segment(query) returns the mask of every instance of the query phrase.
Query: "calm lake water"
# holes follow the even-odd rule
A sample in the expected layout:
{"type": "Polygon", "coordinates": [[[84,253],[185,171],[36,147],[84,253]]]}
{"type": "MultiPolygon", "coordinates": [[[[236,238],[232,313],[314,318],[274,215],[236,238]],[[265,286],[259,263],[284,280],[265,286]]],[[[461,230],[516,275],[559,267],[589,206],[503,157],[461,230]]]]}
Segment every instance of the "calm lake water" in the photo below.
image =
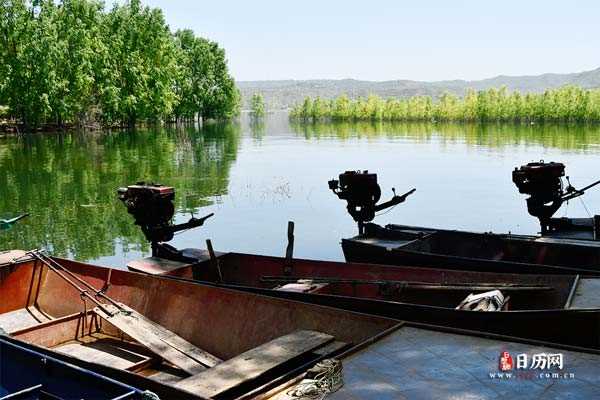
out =
{"type": "MultiPolygon", "coordinates": [[[[575,126],[451,125],[427,124],[289,124],[286,114],[273,114],[261,123],[253,123],[243,116],[239,123],[207,125],[201,128],[163,128],[104,134],[57,134],[0,138],[0,217],[28,211],[32,215],[12,229],[0,231],[0,249],[21,248],[46,248],[55,254],[122,268],[129,261],[149,254],[149,246],[116,194],[116,188],[142,180],[150,180],[177,187],[177,222],[183,222],[193,211],[197,217],[212,212],[216,214],[204,227],[178,234],[172,243],[178,247],[205,247],[205,240],[210,237],[216,250],[282,255],[285,251],[287,220],[296,221],[295,256],[307,258],[343,260],[339,240],[356,233],[356,226],[345,210],[345,204],[328,190],[327,181],[347,169],[366,169],[378,173],[384,200],[390,196],[394,186],[399,194],[415,186],[418,190],[408,201],[374,220],[380,223],[398,223],[484,231],[535,233],[538,222],[527,214],[524,198],[511,182],[511,169],[531,160],[561,161],[565,163],[573,184],[580,187],[600,177],[600,128],[575,126]]],[[[559,211],[558,215],[585,216],[600,210],[600,189],[584,196],[585,205],[576,199],[559,211]]]]}

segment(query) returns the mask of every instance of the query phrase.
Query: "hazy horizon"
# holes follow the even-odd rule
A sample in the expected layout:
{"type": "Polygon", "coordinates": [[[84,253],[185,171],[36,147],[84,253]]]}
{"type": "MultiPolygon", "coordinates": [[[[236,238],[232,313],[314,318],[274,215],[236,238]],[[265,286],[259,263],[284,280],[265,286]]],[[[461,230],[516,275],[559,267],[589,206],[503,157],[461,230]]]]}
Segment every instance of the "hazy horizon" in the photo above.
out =
{"type": "Polygon", "coordinates": [[[324,2],[313,0],[297,3],[278,2],[273,0],[204,2],[153,0],[142,0],[145,4],[161,8],[171,29],[190,28],[200,35],[216,41],[226,50],[231,72],[237,81],[276,80],[350,79],[374,81],[411,80],[427,82],[445,80],[479,80],[502,75],[509,76],[538,75],[546,73],[569,73],[592,70],[600,66],[600,54],[598,50],[600,2],[585,0],[564,1],[552,0],[523,1],[507,0],[501,3],[482,2],[473,0],[402,2],[377,0],[366,3],[354,0],[324,2]]]}
{"type": "Polygon", "coordinates": [[[402,81],[409,81],[427,83],[436,83],[443,82],[462,81],[466,82],[473,81],[483,81],[499,77],[516,78],[536,77],[542,75],[555,75],[574,74],[592,71],[600,69],[600,65],[598,67],[582,70],[566,72],[562,72],[548,71],[537,74],[515,75],[501,74],[485,77],[478,79],[459,79],[427,80],[408,79],[400,77],[393,79],[382,79],[378,80],[366,79],[359,79],[351,77],[335,78],[313,78],[297,79],[293,78],[271,79],[260,79],[236,80],[236,82],[259,82],[282,81],[341,81],[348,80],[370,82],[376,83],[379,82],[402,81]]]}

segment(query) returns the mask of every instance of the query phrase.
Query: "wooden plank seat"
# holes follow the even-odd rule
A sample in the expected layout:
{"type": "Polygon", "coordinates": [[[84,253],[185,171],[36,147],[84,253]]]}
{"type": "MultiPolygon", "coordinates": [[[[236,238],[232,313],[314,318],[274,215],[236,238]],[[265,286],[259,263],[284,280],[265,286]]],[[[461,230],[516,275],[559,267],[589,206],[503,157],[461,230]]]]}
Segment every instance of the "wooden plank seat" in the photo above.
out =
{"type": "Polygon", "coordinates": [[[148,257],[143,259],[130,261],[126,266],[132,271],[146,273],[152,275],[164,275],[176,270],[187,267],[191,264],[154,257],[148,257]]]}
{"type": "MultiPolygon", "coordinates": [[[[130,261],[127,265],[128,269],[132,271],[146,273],[152,275],[167,275],[174,271],[188,267],[194,264],[169,260],[157,257],[148,257],[143,259],[130,261]]],[[[190,248],[182,250],[183,255],[192,259],[196,259],[195,263],[200,263],[210,259],[210,255],[208,251],[199,249],[190,248]]],[[[213,252],[217,258],[226,254],[221,252],[213,252]]]]}
{"type": "Polygon", "coordinates": [[[222,361],[213,355],[198,348],[172,332],[150,320],[131,308],[119,303],[123,312],[113,305],[103,305],[112,315],[107,313],[99,307],[93,308],[96,314],[159,356],[188,373],[194,375],[218,364],[222,361]]]}
{"type": "Polygon", "coordinates": [[[284,363],[313,351],[334,341],[334,336],[315,331],[301,330],[277,338],[221,363],[214,367],[185,379],[176,384],[177,387],[206,398],[212,398],[251,380],[255,379],[284,363]]]}
{"type": "Polygon", "coordinates": [[[32,306],[0,314],[0,328],[6,332],[10,333],[38,325],[41,323],[52,320],[33,306],[32,306]]]}
{"type": "Polygon", "coordinates": [[[77,340],[65,343],[55,347],[52,349],[87,361],[105,365],[120,369],[130,369],[145,361],[150,361],[153,354],[138,348],[135,344],[96,334],[94,335],[97,340],[87,342],[82,340],[77,340]]]}
{"type": "Polygon", "coordinates": [[[579,280],[571,303],[569,308],[574,309],[584,309],[589,308],[591,309],[600,307],[600,279],[596,278],[584,278],[579,280]]]}

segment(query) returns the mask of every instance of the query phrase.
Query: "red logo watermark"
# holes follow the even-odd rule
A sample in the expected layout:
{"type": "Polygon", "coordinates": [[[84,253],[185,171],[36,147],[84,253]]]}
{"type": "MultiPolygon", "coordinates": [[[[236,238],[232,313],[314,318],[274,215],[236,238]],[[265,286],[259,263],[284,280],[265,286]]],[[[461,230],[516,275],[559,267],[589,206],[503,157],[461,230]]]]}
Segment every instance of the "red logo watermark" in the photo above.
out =
{"type": "Polygon", "coordinates": [[[509,371],[513,369],[513,359],[509,352],[504,351],[506,352],[502,352],[499,361],[499,367],[500,371],[509,371]]]}
{"type": "Polygon", "coordinates": [[[500,355],[498,365],[499,372],[490,372],[490,379],[500,379],[504,380],[509,379],[574,379],[574,373],[566,372],[563,370],[564,366],[564,357],[562,353],[538,353],[531,355],[524,353],[516,354],[515,358],[507,351],[503,351],[500,355]]]}

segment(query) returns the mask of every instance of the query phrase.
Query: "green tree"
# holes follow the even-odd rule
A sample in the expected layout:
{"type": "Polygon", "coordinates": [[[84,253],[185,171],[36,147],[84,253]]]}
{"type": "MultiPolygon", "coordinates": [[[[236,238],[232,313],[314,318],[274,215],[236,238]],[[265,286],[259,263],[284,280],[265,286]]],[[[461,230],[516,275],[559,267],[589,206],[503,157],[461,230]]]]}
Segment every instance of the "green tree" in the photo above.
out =
{"type": "Polygon", "coordinates": [[[116,118],[133,126],[139,120],[152,120],[171,113],[177,98],[174,89],[176,76],[178,72],[176,62],[177,58],[176,47],[161,11],[142,6],[141,0],[133,0],[123,5],[116,4],[108,14],[106,20],[105,40],[109,45],[109,56],[105,85],[105,93],[109,95],[102,104],[111,118],[116,118]]]}
{"type": "Polygon", "coordinates": [[[60,7],[56,8],[55,19],[57,41],[54,47],[56,52],[52,56],[56,73],[55,88],[50,103],[53,116],[57,124],[62,125],[66,120],[81,124],[94,119],[93,113],[98,111],[95,107],[101,88],[99,84],[103,66],[108,56],[108,47],[102,36],[103,10],[103,3],[99,1],[81,0],[63,0],[60,7]]]}
{"type": "Polygon", "coordinates": [[[374,95],[351,100],[345,95],[329,100],[305,98],[302,104],[295,105],[290,112],[290,118],[295,119],[353,121],[433,121],[528,122],[600,122],[600,89],[585,90],[575,86],[566,86],[557,89],[547,90],[541,94],[528,93],[523,95],[517,91],[510,93],[506,87],[498,89],[492,88],[482,91],[468,90],[462,99],[451,93],[444,93],[437,101],[428,96],[414,96],[407,99],[382,98],[374,95]]]}
{"type": "Polygon", "coordinates": [[[51,1],[37,1],[35,7],[24,1],[14,0],[1,0],[0,5],[0,15],[2,35],[3,60],[1,68],[5,79],[0,78],[3,102],[8,106],[12,115],[17,118],[27,127],[36,126],[51,113],[51,99],[55,93],[56,72],[52,57],[56,52],[56,30],[53,24],[54,20],[55,6],[51,1]]]}
{"type": "Polygon", "coordinates": [[[223,119],[230,118],[239,114],[240,106],[240,95],[233,79],[228,72],[227,63],[224,50],[217,45],[219,44],[212,42],[207,42],[208,50],[202,67],[203,87],[205,89],[203,98],[199,112],[203,119],[223,119]]]}
{"type": "Polygon", "coordinates": [[[263,117],[265,114],[265,103],[263,97],[260,93],[254,93],[250,101],[250,106],[252,115],[255,117],[263,117]]]}

